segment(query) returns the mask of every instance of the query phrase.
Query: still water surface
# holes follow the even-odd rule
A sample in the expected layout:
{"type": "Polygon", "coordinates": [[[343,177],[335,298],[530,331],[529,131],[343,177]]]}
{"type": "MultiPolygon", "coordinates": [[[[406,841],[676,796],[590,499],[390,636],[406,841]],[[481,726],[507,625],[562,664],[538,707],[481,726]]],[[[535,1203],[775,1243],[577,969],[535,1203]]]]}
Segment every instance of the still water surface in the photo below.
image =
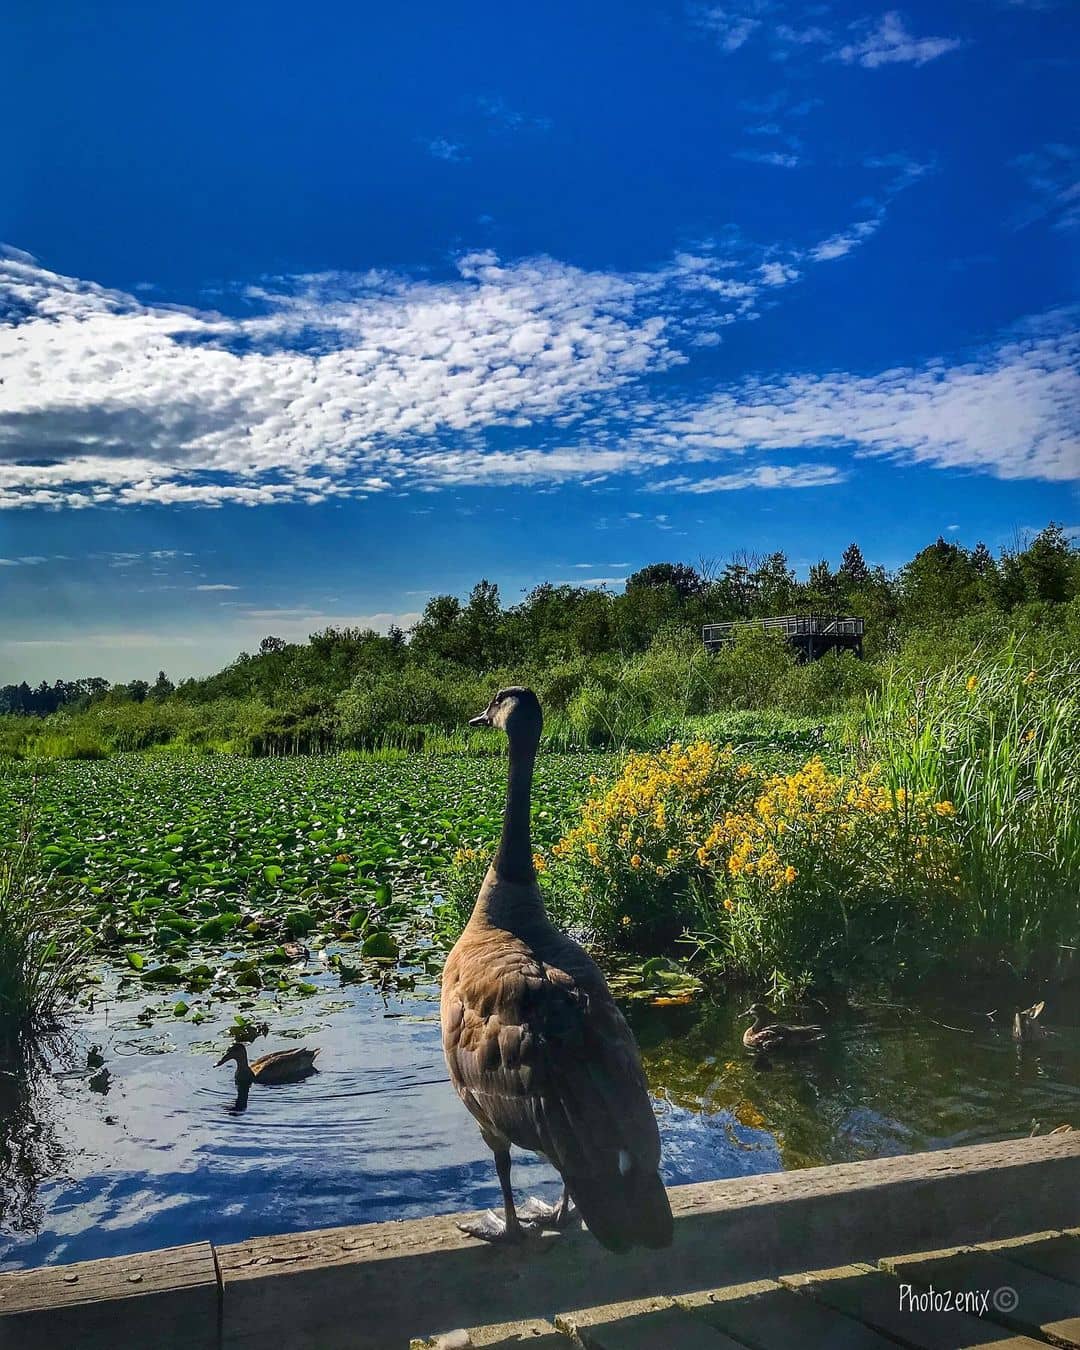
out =
{"type": "MultiPolygon", "coordinates": [[[[222,1244],[259,1234],[427,1215],[498,1204],[498,1190],[490,1155],[445,1078],[434,988],[391,999],[366,986],[339,987],[326,975],[325,991],[273,1020],[273,1037],[255,1042],[252,1056],[296,1043],[321,1046],[320,1072],[300,1085],[252,1089],[246,1113],[232,1115],[232,1067],[213,1068],[226,1043],[217,1021],[197,1027],[179,1020],[140,1025],[137,1003],[101,1003],[75,1025],[69,1044],[32,1075],[0,1076],[0,1269],[67,1262],[210,1239],[222,1244]],[[84,1068],[90,1046],[101,1046],[104,1067],[84,1068]]],[[[808,1009],[830,1029],[827,1043],[798,1057],[761,1063],[743,1052],[738,1002],[657,1008],[634,1004],[628,1008],[645,1060],[663,1135],[665,1179],[673,1184],[1027,1135],[1036,1120],[1045,1131],[1066,1121],[1080,1128],[1080,1030],[1080,1009],[1059,1003],[1045,1015],[1063,1026],[1059,1036],[1020,1053],[1009,1036],[1010,1007],[987,1019],[988,1000],[969,998],[960,1005],[915,1009],[877,1004],[832,1015],[808,1009]]],[[[516,1188],[555,1198],[559,1183],[550,1168],[526,1154],[515,1163],[516,1188]]]]}

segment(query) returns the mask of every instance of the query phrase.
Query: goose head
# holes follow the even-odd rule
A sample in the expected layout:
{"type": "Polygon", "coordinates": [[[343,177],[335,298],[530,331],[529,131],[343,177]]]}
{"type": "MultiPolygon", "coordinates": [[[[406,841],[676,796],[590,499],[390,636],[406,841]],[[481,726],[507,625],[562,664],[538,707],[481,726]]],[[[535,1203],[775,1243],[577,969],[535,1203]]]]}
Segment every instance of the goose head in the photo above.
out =
{"type": "Polygon", "coordinates": [[[504,730],[511,741],[538,744],[543,722],[541,707],[536,695],[529,687],[513,686],[501,690],[496,693],[483,713],[471,719],[468,725],[476,727],[486,726],[504,730]]]}

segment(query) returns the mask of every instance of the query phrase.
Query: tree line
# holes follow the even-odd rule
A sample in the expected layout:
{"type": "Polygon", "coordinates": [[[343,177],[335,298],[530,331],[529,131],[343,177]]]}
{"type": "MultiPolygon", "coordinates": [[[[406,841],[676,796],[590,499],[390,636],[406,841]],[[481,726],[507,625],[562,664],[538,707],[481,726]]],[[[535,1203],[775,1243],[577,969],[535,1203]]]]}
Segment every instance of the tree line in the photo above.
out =
{"type": "MultiPolygon", "coordinates": [[[[869,667],[928,634],[927,651],[946,634],[1025,628],[1072,611],[1080,629],[1080,553],[1062,527],[1052,523],[1030,540],[994,555],[981,542],[972,550],[939,537],[894,573],[868,563],[856,542],[847,547],[837,567],[822,559],[799,581],[784,552],[737,554],[722,562],[655,562],[629,575],[622,593],[585,585],[541,583],[515,604],[504,605],[496,584],[481,579],[464,600],[452,595],[434,595],[410,631],[328,628],[299,643],[268,635],[255,653],[244,652],[216,675],[174,683],[161,671],[154,683],[138,679],[111,685],[101,677],[0,687],[0,714],[42,718],[114,710],[110,728],[128,708],[133,747],[171,738],[177,722],[211,721],[211,704],[227,724],[244,725],[246,740],[257,748],[289,734],[296,744],[322,749],[340,743],[344,726],[358,743],[369,741],[377,726],[449,723],[480,676],[533,679],[554,708],[566,707],[587,681],[609,686],[660,646],[680,643],[691,653],[705,624],[803,612],[861,615],[866,621],[865,653],[869,667]]],[[[870,675],[833,663],[815,675],[821,693],[859,692],[870,675]]]]}

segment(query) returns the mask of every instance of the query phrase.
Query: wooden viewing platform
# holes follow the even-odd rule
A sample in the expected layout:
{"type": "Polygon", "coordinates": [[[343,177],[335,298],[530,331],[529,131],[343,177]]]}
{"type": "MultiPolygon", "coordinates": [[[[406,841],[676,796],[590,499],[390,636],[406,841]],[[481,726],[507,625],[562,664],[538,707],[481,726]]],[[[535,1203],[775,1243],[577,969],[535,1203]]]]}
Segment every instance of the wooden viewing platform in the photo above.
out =
{"type": "Polygon", "coordinates": [[[545,1350],[885,1350],[898,1344],[923,1350],[987,1347],[1003,1350],[1080,1345],[1080,1132],[677,1187],[670,1192],[677,1225],[671,1249],[614,1257],[582,1231],[531,1239],[518,1248],[492,1248],[460,1233],[454,1216],[298,1233],[215,1247],[209,1241],[133,1256],[0,1275],[0,1347],[9,1350],[348,1350],[404,1350],[412,1343],[443,1348],[532,1346],[545,1350]],[[969,1295],[962,1313],[924,1311],[910,1301],[930,1289],[969,1295]]]}
{"type": "Polygon", "coordinates": [[[713,652],[734,641],[736,630],[746,628],[783,634],[793,645],[802,660],[813,661],[831,650],[849,650],[862,657],[865,622],[863,618],[854,616],[803,614],[744,620],[707,625],[702,630],[703,643],[708,651],[713,652]]]}

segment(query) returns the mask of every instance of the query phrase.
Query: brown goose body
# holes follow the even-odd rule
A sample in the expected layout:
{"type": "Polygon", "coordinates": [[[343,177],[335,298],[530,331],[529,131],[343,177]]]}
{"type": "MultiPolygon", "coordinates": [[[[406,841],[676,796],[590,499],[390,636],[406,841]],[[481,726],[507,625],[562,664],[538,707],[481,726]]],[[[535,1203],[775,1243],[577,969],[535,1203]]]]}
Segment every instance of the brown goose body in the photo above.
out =
{"type": "Polygon", "coordinates": [[[797,1025],[780,1023],[774,1020],[774,1015],[764,1004],[756,1004],[746,1010],[746,1015],[753,1015],[755,1021],[743,1032],[742,1043],[746,1048],[759,1053],[764,1053],[787,1049],[804,1048],[825,1040],[825,1033],[822,1027],[816,1024],[797,1025]]]}
{"type": "Polygon", "coordinates": [[[535,743],[516,744],[510,721],[511,769],[503,841],[481,888],[472,917],[445,965],[441,998],[442,1039],[451,1080],[496,1157],[506,1212],[504,1229],[468,1229],[490,1240],[520,1235],[509,1184],[509,1149],[512,1144],[544,1155],[560,1173],[565,1185],[563,1219],[571,1197],[592,1233],[609,1249],[622,1252],[635,1245],[658,1247],[670,1244],[674,1222],[659,1173],[660,1139],[635,1041],[598,968],[585,951],[548,921],[533,870],[528,835],[528,796],[535,743]]]}

